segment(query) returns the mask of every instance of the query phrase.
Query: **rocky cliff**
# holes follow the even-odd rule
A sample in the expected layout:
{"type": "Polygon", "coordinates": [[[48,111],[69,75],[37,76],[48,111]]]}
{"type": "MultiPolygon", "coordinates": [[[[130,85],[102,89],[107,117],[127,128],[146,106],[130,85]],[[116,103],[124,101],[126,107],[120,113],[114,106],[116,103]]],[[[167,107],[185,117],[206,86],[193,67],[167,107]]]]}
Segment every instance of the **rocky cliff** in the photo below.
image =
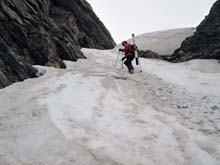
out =
{"type": "Polygon", "coordinates": [[[115,43],[110,34],[103,24],[95,14],[89,4],[84,0],[7,0],[1,0],[0,3],[0,88],[4,87],[14,82],[23,80],[30,77],[36,77],[36,70],[30,65],[37,65],[52,66],[61,68],[65,68],[64,60],[68,60],[75,61],[79,58],[85,58],[79,49],[82,47],[102,49],[109,49],[114,47],[115,43]]]}
{"type": "Polygon", "coordinates": [[[217,0],[211,9],[209,14],[202,22],[197,28],[196,32],[193,36],[186,39],[185,39],[180,48],[175,51],[172,57],[171,61],[176,62],[180,62],[193,59],[220,59],[220,0],[217,0]]]}

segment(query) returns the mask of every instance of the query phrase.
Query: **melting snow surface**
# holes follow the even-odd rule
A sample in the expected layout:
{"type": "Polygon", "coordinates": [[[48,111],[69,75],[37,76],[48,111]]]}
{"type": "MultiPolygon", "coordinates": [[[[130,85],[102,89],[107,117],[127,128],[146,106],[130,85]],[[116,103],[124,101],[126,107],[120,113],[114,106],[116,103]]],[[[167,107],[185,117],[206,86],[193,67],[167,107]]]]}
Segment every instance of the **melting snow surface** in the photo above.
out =
{"type": "Polygon", "coordinates": [[[140,68],[136,66],[134,75],[129,75],[124,66],[123,70],[120,62],[116,63],[117,55],[113,50],[103,51],[91,49],[82,49],[88,59],[80,60],[76,63],[66,61],[67,70],[35,66],[46,74],[36,79],[30,79],[10,86],[0,90],[0,165],[21,165],[25,164],[42,165],[59,165],[63,164],[68,165],[173,165],[220,165],[220,160],[220,75],[220,67],[218,62],[214,60],[198,60],[177,64],[173,64],[158,60],[141,59],[143,73],[138,72],[140,68]]]}

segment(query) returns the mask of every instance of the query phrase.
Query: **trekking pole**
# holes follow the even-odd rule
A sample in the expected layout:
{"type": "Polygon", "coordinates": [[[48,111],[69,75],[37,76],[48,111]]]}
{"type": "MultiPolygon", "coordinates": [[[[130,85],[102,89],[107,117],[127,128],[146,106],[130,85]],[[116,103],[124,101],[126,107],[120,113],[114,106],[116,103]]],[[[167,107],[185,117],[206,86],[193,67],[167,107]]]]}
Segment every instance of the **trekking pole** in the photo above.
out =
{"type": "Polygon", "coordinates": [[[118,54],[115,66],[115,69],[117,69],[118,62],[120,54],[120,51],[118,51],[118,54]]]}
{"type": "Polygon", "coordinates": [[[123,66],[123,60],[122,63],[122,71],[123,69],[124,64],[123,66]]]}
{"type": "Polygon", "coordinates": [[[139,61],[140,72],[142,72],[142,66],[141,68],[140,58],[139,61]]]}

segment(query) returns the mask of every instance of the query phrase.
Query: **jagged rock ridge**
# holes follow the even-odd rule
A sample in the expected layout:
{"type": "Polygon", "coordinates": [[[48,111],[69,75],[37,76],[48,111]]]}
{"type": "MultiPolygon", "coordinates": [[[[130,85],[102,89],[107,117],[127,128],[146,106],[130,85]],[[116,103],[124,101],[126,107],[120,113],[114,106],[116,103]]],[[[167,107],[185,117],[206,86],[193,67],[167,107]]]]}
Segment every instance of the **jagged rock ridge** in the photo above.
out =
{"type": "Polygon", "coordinates": [[[197,28],[197,29],[194,35],[184,40],[180,48],[175,51],[172,57],[171,61],[176,62],[180,62],[189,60],[194,59],[220,59],[220,0],[219,0],[214,3],[214,4],[210,11],[209,15],[205,18],[197,28]]]}
{"type": "Polygon", "coordinates": [[[30,77],[36,77],[36,70],[30,65],[41,65],[65,68],[64,60],[68,60],[75,61],[79,58],[85,58],[81,52],[80,47],[107,49],[113,48],[115,44],[110,34],[103,24],[95,14],[89,4],[84,0],[5,0],[1,0],[0,5],[0,88],[4,87],[14,82],[23,80],[30,77]]]}

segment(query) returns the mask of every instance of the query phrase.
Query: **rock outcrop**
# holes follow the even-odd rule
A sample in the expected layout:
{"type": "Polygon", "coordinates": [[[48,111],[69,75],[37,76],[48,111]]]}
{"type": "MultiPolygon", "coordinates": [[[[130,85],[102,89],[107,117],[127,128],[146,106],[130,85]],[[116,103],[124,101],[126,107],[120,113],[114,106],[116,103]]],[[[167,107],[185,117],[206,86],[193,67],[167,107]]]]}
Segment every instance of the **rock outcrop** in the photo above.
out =
{"type": "Polygon", "coordinates": [[[0,88],[7,86],[14,82],[23,80],[30,77],[36,77],[36,70],[30,65],[37,65],[52,66],[60,68],[65,68],[64,60],[68,60],[75,61],[79,58],[85,58],[80,49],[81,47],[103,49],[109,49],[114,47],[115,43],[110,34],[103,24],[95,14],[89,4],[84,0],[5,0],[1,0],[0,5],[0,88]]]}
{"type": "Polygon", "coordinates": [[[151,50],[139,50],[138,53],[139,57],[144,58],[160,59],[164,59],[162,57],[164,56],[157,54],[159,53],[154,52],[151,50]]]}
{"type": "Polygon", "coordinates": [[[211,9],[209,14],[201,23],[197,28],[197,29],[194,35],[184,40],[180,48],[175,51],[170,61],[176,62],[180,62],[189,60],[194,59],[220,59],[220,0],[217,0],[211,9]]]}
{"type": "Polygon", "coordinates": [[[139,50],[138,53],[139,57],[143,58],[154,59],[158,59],[167,61],[171,61],[169,60],[173,57],[170,55],[161,55],[157,53],[152,51],[153,50],[148,50],[142,51],[144,50],[139,50]]]}

